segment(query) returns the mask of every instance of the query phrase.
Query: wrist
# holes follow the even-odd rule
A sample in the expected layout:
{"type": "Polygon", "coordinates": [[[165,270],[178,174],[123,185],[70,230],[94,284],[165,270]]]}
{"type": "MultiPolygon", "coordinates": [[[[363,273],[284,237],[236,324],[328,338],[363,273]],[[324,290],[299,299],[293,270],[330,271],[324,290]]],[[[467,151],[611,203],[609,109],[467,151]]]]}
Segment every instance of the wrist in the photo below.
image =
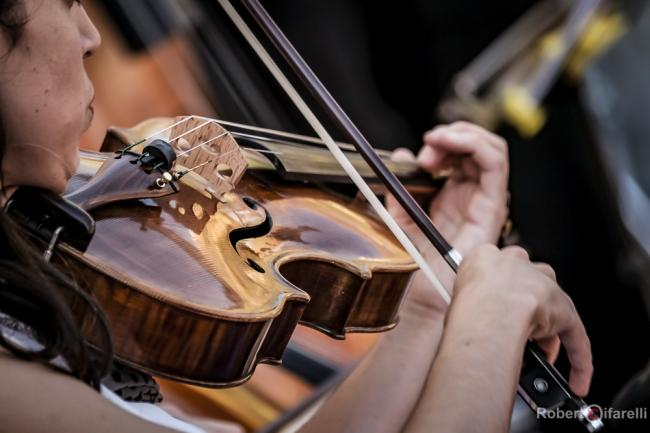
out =
{"type": "MultiPolygon", "coordinates": [[[[432,317],[436,320],[442,320],[448,307],[447,303],[437,290],[433,286],[422,270],[417,270],[414,275],[406,298],[402,306],[402,310],[408,315],[432,317]]],[[[423,256],[428,263],[432,271],[439,279],[446,291],[451,292],[455,275],[439,254],[434,251],[424,251],[423,256]]]]}
{"type": "Polygon", "coordinates": [[[465,256],[478,246],[486,244],[496,245],[500,238],[505,221],[507,217],[507,209],[495,209],[491,212],[484,212],[485,218],[481,224],[467,222],[461,225],[450,240],[455,249],[465,256]]]}
{"type": "Polygon", "coordinates": [[[400,310],[400,324],[411,323],[426,327],[435,326],[443,323],[445,315],[445,309],[440,305],[434,302],[423,302],[416,297],[411,296],[407,296],[400,310]]]}
{"type": "Polygon", "coordinates": [[[487,337],[499,336],[516,342],[522,345],[527,341],[530,335],[531,325],[536,309],[533,298],[528,296],[522,296],[515,299],[504,299],[493,294],[493,292],[479,286],[475,287],[465,287],[456,294],[450,307],[447,322],[447,326],[459,332],[487,337]]]}
{"type": "Polygon", "coordinates": [[[382,338],[382,344],[392,347],[391,351],[398,353],[409,353],[413,351],[422,350],[425,346],[431,350],[430,356],[433,357],[438,346],[443,331],[444,321],[444,313],[438,310],[427,307],[413,301],[406,300],[401,307],[399,315],[399,322],[395,329],[385,334],[382,338]]]}

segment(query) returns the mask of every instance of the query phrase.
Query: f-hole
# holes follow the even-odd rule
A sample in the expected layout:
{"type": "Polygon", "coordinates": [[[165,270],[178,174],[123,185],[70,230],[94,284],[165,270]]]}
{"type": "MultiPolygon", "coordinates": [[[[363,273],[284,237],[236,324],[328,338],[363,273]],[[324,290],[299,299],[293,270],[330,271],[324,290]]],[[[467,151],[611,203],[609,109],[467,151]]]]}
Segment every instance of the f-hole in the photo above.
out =
{"type": "MultiPolygon", "coordinates": [[[[255,226],[238,228],[230,232],[229,239],[232,246],[238,254],[237,243],[241,240],[261,237],[267,235],[271,230],[273,226],[272,218],[266,209],[260,204],[250,197],[244,197],[243,200],[248,207],[254,210],[260,208],[264,210],[265,218],[263,222],[255,226]]],[[[248,265],[257,272],[264,273],[264,269],[252,259],[248,258],[247,261],[248,265]]]]}

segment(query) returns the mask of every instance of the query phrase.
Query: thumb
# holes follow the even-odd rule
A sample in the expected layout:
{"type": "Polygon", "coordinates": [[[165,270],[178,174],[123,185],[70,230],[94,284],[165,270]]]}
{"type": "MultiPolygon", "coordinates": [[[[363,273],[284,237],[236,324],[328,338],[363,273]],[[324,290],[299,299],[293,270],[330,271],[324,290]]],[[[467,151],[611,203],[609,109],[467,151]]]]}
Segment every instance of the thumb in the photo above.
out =
{"type": "Polygon", "coordinates": [[[410,149],[401,147],[394,150],[391,155],[391,161],[398,162],[407,162],[416,161],[416,157],[410,149]]]}
{"type": "Polygon", "coordinates": [[[556,361],[560,351],[561,345],[561,341],[559,336],[554,336],[536,340],[536,342],[541,349],[545,352],[548,361],[552,364],[556,361]]]}

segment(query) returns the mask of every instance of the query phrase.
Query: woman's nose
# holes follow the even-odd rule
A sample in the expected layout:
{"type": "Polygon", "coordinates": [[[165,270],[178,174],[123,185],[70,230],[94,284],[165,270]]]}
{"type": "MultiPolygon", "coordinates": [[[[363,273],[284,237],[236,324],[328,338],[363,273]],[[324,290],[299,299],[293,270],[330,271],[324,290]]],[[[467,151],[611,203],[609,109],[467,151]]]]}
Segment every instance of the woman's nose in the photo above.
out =
{"type": "Polygon", "coordinates": [[[82,10],[83,14],[83,25],[82,23],[81,33],[84,39],[84,57],[88,57],[94,53],[101,45],[101,36],[98,30],[92,21],[88,16],[85,10],[82,10]]]}

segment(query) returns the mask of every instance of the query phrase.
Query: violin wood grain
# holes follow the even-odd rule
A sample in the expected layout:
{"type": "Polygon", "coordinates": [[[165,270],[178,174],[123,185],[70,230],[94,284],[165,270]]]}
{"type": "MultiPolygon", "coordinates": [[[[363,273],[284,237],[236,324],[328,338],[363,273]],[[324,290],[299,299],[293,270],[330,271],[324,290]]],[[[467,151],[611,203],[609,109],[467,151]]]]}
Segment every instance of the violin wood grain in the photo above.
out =
{"type": "MultiPolygon", "coordinates": [[[[379,332],[393,328],[398,322],[398,311],[416,267],[386,227],[379,221],[366,203],[304,182],[290,182],[244,174],[234,190],[217,197],[210,193],[210,181],[194,172],[179,180],[179,192],[168,196],[110,202],[90,211],[96,222],[96,233],[84,254],[64,245],[66,267],[94,298],[108,317],[117,359],[156,375],[193,384],[218,387],[236,385],[248,379],[258,363],[278,363],[295,328],[299,322],[341,339],[348,332],[379,332]]],[[[114,156],[109,153],[83,153],[78,175],[72,180],[70,194],[92,181],[101,161],[114,156]]],[[[92,322],[83,327],[93,341],[92,322]]]]}

